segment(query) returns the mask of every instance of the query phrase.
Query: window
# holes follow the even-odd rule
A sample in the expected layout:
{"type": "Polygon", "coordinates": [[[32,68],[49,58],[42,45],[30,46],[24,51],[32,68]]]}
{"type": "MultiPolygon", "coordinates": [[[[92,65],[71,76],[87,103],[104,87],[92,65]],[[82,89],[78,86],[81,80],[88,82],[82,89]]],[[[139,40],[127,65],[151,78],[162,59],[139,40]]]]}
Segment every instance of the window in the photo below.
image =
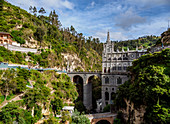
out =
{"type": "Polygon", "coordinates": [[[108,73],[110,73],[110,67],[108,67],[108,73]]]}
{"type": "Polygon", "coordinates": [[[108,46],[107,51],[108,52],[110,52],[110,48],[108,46]]]}
{"type": "Polygon", "coordinates": [[[124,63],[123,70],[127,70],[127,68],[126,63],[125,65],[124,63]]]}
{"type": "Polygon", "coordinates": [[[120,58],[119,56],[118,60],[122,60],[121,56],[120,58]]]}
{"type": "Polygon", "coordinates": [[[135,56],[132,54],[131,57],[132,58],[135,56]]]}
{"type": "Polygon", "coordinates": [[[105,83],[108,84],[109,82],[109,78],[107,76],[105,79],[105,83]]]}
{"type": "Polygon", "coordinates": [[[114,91],[114,88],[112,88],[112,91],[114,91]]]}
{"type": "Polygon", "coordinates": [[[105,100],[109,100],[109,93],[107,92],[105,92],[105,100]]]}
{"type": "Polygon", "coordinates": [[[119,76],[119,78],[117,78],[117,84],[122,84],[122,80],[119,76]]]}
{"type": "Polygon", "coordinates": [[[123,69],[126,70],[127,70],[127,66],[124,66],[123,69]]]}
{"type": "Polygon", "coordinates": [[[112,68],[112,70],[116,70],[116,66],[114,65],[112,68]]]}
{"type": "Polygon", "coordinates": [[[106,88],[106,92],[108,89],[109,88],[106,88]]]}
{"type": "Polygon", "coordinates": [[[122,70],[122,68],[120,64],[119,63],[118,70],[122,70]]]}
{"type": "Polygon", "coordinates": [[[113,60],[117,60],[115,56],[113,59],[113,60]]]}
{"type": "Polygon", "coordinates": [[[106,67],[104,67],[104,73],[106,73],[106,67]]]}

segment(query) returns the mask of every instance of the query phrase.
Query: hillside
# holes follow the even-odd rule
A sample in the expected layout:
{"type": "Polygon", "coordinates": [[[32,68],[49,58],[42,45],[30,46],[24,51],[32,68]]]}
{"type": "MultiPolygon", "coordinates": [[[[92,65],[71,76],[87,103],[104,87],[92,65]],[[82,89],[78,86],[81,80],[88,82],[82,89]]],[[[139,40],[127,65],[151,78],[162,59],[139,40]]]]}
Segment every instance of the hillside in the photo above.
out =
{"type": "Polygon", "coordinates": [[[151,54],[144,55],[138,59],[134,61],[132,66],[129,68],[130,74],[131,77],[129,81],[120,86],[118,91],[117,92],[117,96],[115,100],[115,105],[119,110],[123,112],[125,116],[124,116],[128,123],[151,123],[155,124],[158,123],[165,124],[170,122],[170,117],[169,119],[170,111],[170,104],[169,99],[170,91],[169,93],[170,85],[170,49],[165,49],[161,51],[151,54]]]}
{"type": "Polygon", "coordinates": [[[101,71],[101,61],[102,43],[100,43],[99,39],[91,38],[85,39],[82,33],[77,33],[73,26],[69,28],[61,28],[61,23],[58,19],[58,15],[56,14],[55,10],[51,11],[48,17],[41,13],[37,16],[38,13],[31,10],[30,13],[22,9],[4,1],[2,5],[2,9],[0,19],[0,31],[5,32],[9,32],[14,37],[13,40],[21,43],[23,47],[37,48],[41,54],[37,54],[35,55],[31,54],[24,56],[30,59],[25,63],[33,66],[37,65],[43,67],[49,67],[53,68],[66,69],[68,62],[73,70],[85,71],[89,70],[93,71],[97,70],[101,71]]]}
{"type": "Polygon", "coordinates": [[[19,68],[15,70],[12,69],[3,71],[1,69],[0,74],[0,109],[3,111],[0,111],[0,123],[10,123],[16,120],[17,122],[22,121],[26,122],[21,124],[30,124],[34,123],[41,118],[46,113],[59,114],[63,106],[71,105],[72,106],[74,105],[74,101],[78,98],[78,94],[76,90],[76,86],[71,82],[69,77],[67,75],[63,74],[58,74],[57,72],[53,71],[44,71],[43,73],[33,70],[29,71],[24,69],[19,69],[19,68]],[[6,105],[7,101],[8,102],[10,103],[6,105]],[[18,94],[20,96],[17,98],[18,94]],[[12,99],[15,98],[16,96],[16,99],[12,99]]]}
{"type": "Polygon", "coordinates": [[[128,47],[130,50],[135,50],[137,46],[139,50],[140,49],[143,49],[141,48],[146,49],[147,49],[155,45],[157,42],[158,41],[162,38],[161,37],[155,36],[151,36],[153,35],[149,36],[140,37],[137,39],[132,40],[120,41],[122,42],[112,41],[115,42],[115,49],[119,49],[120,52],[122,50],[122,46],[125,51],[126,51],[128,47]]]}

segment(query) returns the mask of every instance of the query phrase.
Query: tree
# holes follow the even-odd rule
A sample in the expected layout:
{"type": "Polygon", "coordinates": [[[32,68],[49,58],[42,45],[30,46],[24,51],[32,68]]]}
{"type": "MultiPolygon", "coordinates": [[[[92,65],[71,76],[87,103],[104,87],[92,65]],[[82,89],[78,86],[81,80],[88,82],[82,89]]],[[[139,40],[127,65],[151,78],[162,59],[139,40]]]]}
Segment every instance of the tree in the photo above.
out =
{"type": "Polygon", "coordinates": [[[37,14],[37,8],[34,6],[32,10],[33,10],[34,16],[38,15],[37,14]]]}
{"type": "Polygon", "coordinates": [[[63,103],[62,99],[58,98],[55,98],[55,99],[51,101],[52,110],[53,110],[55,116],[58,114],[60,114],[60,111],[63,107],[63,103]]]}
{"type": "Polygon", "coordinates": [[[10,69],[6,70],[5,71],[2,76],[1,87],[1,91],[4,96],[5,94],[5,101],[7,97],[10,93],[11,92],[16,89],[13,89],[13,86],[16,84],[12,81],[14,81],[13,78],[15,74],[15,70],[14,69],[8,70],[10,69]]]}
{"type": "Polygon", "coordinates": [[[38,12],[42,14],[45,14],[46,12],[44,8],[42,6],[38,12]]]}
{"type": "Polygon", "coordinates": [[[79,113],[76,109],[72,116],[72,123],[70,124],[90,124],[90,120],[82,113],[81,115],[80,112],[79,113]]]}
{"type": "Polygon", "coordinates": [[[145,109],[144,118],[145,123],[168,123],[170,122],[169,115],[169,111],[170,105],[168,100],[170,93],[168,92],[170,88],[170,70],[169,72],[170,66],[169,64],[170,60],[170,49],[166,49],[162,51],[157,53],[152,54],[148,54],[141,57],[133,62],[133,66],[129,68],[132,78],[119,87],[119,89],[116,94],[115,104],[118,108],[123,109],[121,108],[127,109],[128,114],[129,118],[129,122],[130,121],[134,119],[134,109],[140,109],[141,107],[145,109]],[[128,104],[127,100],[134,104],[135,108],[128,104]]]}
{"type": "Polygon", "coordinates": [[[62,117],[61,118],[63,123],[65,123],[67,121],[71,121],[71,119],[69,111],[62,111],[62,117]]]}
{"type": "Polygon", "coordinates": [[[31,5],[29,8],[30,13],[33,13],[33,7],[31,5]]]}
{"type": "Polygon", "coordinates": [[[2,122],[5,123],[11,124],[12,123],[15,121],[19,123],[20,124],[27,124],[25,123],[33,124],[33,119],[30,112],[25,111],[27,110],[22,109],[14,103],[9,103],[4,107],[3,107],[1,112],[0,113],[0,117],[2,122]]]}
{"type": "Polygon", "coordinates": [[[1,0],[0,3],[0,11],[4,10],[3,9],[4,0],[1,0]]]}
{"type": "Polygon", "coordinates": [[[61,24],[59,20],[58,21],[58,16],[55,11],[54,9],[53,11],[51,11],[49,15],[49,19],[52,25],[56,26],[57,28],[61,27],[61,24]]]}
{"type": "Polygon", "coordinates": [[[38,27],[36,30],[36,33],[35,31],[34,35],[39,42],[40,40],[40,47],[41,47],[43,39],[43,37],[45,34],[44,30],[42,28],[38,27]]]}

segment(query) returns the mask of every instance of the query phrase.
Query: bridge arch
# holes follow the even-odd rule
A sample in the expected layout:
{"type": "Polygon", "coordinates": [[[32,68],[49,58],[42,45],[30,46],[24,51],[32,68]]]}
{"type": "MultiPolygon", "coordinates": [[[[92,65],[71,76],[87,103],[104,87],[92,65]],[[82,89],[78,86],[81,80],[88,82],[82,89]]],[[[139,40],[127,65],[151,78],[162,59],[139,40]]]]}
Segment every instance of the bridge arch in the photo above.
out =
{"type": "Polygon", "coordinates": [[[76,85],[79,85],[78,81],[79,83],[80,81],[80,83],[82,87],[83,88],[79,88],[81,89],[81,93],[83,93],[83,95],[82,95],[83,97],[81,97],[84,105],[88,110],[92,109],[92,86],[91,79],[96,76],[100,78],[100,73],[94,72],[71,72],[67,73],[70,78],[72,82],[76,83],[76,85]]]}
{"type": "Polygon", "coordinates": [[[91,124],[113,124],[114,118],[115,117],[104,117],[106,118],[102,118],[92,119],[92,120],[91,124]]]}
{"type": "Polygon", "coordinates": [[[84,91],[83,93],[84,87],[83,89],[84,85],[83,87],[84,81],[84,80],[82,76],[80,75],[74,75],[72,79],[72,83],[73,81],[76,85],[79,96],[78,95],[78,100],[81,100],[83,102],[84,97],[83,99],[84,96],[83,95],[84,91]]]}
{"type": "Polygon", "coordinates": [[[99,120],[99,121],[95,123],[97,124],[112,124],[107,120],[103,120],[105,119],[101,120],[99,120]]]}

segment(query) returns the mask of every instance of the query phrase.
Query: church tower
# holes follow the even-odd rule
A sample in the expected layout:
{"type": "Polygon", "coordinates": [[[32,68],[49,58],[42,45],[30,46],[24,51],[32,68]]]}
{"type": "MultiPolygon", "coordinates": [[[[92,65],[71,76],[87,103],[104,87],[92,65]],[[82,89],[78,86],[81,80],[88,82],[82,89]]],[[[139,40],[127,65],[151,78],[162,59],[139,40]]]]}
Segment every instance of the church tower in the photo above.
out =
{"type": "Polygon", "coordinates": [[[107,34],[107,39],[106,43],[110,43],[111,42],[110,39],[109,30],[107,34]]]}

